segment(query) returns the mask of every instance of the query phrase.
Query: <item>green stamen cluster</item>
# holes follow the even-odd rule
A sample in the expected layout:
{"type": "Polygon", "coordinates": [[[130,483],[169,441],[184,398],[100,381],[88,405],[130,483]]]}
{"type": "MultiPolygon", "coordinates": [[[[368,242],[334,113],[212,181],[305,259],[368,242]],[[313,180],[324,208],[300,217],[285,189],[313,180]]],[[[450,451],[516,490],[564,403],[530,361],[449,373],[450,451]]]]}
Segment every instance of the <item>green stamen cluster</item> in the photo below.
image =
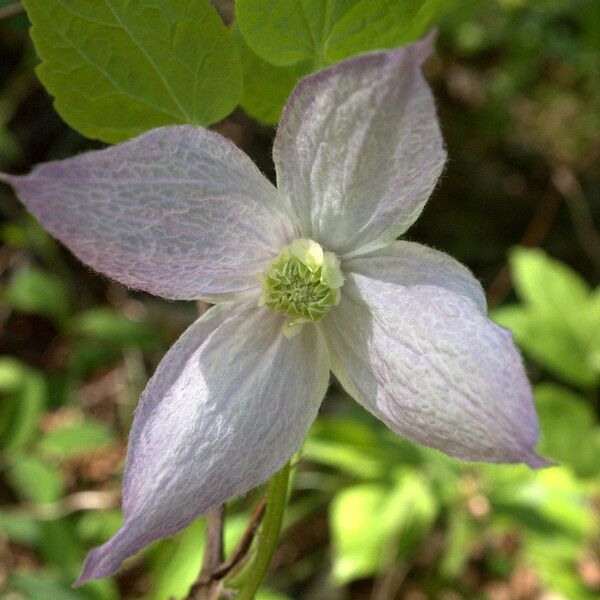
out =
{"type": "Polygon", "coordinates": [[[320,245],[311,240],[297,239],[290,246],[286,246],[272,265],[267,274],[262,277],[263,293],[261,304],[293,318],[284,333],[290,337],[299,331],[299,324],[318,321],[332,307],[339,303],[340,295],[340,287],[344,283],[338,260],[333,253],[323,252],[320,245]]]}

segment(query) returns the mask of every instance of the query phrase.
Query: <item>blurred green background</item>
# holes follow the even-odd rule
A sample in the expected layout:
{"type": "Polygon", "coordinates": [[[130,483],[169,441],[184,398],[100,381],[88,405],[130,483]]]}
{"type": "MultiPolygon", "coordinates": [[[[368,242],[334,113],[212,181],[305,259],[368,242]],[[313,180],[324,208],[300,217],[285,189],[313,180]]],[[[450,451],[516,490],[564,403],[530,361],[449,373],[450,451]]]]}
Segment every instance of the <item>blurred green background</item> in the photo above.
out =
{"type": "MultiPolygon", "coordinates": [[[[486,288],[493,319],[513,329],[534,386],[542,431],[540,451],[560,465],[535,473],[526,468],[463,464],[395,437],[348,398],[334,381],[305,446],[286,518],[284,533],[260,600],[589,600],[600,597],[600,43],[600,2],[596,0],[464,0],[441,21],[438,47],[425,68],[435,93],[450,158],[442,180],[409,238],[444,250],[470,266],[486,288]]],[[[128,562],[117,577],[70,589],[88,549],[106,540],[120,524],[120,483],[128,429],[139,393],[166,348],[196,316],[194,303],[172,303],[129,291],[90,272],[47,235],[23,209],[7,187],[0,188],[0,597],[6,600],[94,600],[182,598],[200,570],[204,520],[128,562]]],[[[68,128],[54,111],[51,99],[33,74],[37,59],[28,35],[28,19],[22,14],[0,20],[0,170],[21,173],[35,164],[100,146],[68,128]]],[[[266,174],[273,175],[270,153],[274,130],[239,109],[214,127],[246,150],[266,174]]],[[[228,505],[227,541],[234,544],[261,494],[260,490],[228,505]]],[[[245,101],[247,112],[266,122],[274,117],[245,101]]],[[[231,6],[219,3],[225,17],[231,6]]]]}

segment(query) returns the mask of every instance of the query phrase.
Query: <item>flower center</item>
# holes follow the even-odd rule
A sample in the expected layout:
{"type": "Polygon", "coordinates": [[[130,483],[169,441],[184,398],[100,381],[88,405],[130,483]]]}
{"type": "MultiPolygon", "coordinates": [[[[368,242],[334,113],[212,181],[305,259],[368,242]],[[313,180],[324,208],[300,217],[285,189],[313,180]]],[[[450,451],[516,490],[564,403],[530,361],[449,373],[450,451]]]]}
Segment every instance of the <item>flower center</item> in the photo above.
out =
{"type": "Polygon", "coordinates": [[[344,280],[337,257],[332,252],[324,252],[320,245],[312,240],[300,238],[293,241],[289,246],[285,246],[266,274],[262,275],[263,293],[260,304],[292,317],[283,334],[290,338],[298,332],[301,324],[318,321],[332,307],[338,304],[340,299],[340,289],[344,280]]]}

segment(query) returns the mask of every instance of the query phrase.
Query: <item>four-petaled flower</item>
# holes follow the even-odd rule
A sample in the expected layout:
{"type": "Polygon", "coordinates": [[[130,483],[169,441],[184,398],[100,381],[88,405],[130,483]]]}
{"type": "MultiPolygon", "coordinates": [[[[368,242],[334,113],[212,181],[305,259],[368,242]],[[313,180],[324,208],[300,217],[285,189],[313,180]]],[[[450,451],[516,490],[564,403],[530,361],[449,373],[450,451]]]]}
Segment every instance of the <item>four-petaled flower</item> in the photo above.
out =
{"type": "Polygon", "coordinates": [[[218,134],[193,126],[163,127],[116,146],[36,168],[28,177],[3,176],[45,228],[89,266],[130,287],[171,299],[202,299],[215,304],[183,334],[162,360],[141,397],[130,436],[123,488],[124,525],[110,541],[90,553],[79,582],[112,574],[125,559],[158,538],[170,536],[213,507],[260,484],[285,464],[302,443],[325,395],[331,369],[349,394],[397,433],[463,460],[546,464],[533,451],[539,431],[529,384],[509,332],[488,321],[482,288],[468,270],[447,255],[416,243],[395,240],[417,219],[442,170],[446,158],[432,97],[420,69],[432,43],[427,39],[395,51],[373,53],[347,60],[301,81],[286,104],[273,146],[278,190],[258,170],[244,153],[218,134]]]}

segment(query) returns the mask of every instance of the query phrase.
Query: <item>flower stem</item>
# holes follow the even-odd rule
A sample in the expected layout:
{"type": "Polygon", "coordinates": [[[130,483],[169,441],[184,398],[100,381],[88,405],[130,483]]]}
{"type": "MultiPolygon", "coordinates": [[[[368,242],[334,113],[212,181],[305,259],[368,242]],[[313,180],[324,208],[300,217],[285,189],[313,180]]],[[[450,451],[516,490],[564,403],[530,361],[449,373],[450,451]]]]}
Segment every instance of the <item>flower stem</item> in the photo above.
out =
{"type": "Polygon", "coordinates": [[[290,474],[290,463],[287,463],[280,471],[273,476],[268,485],[268,501],[264,517],[258,537],[256,552],[254,560],[245,573],[247,573],[235,600],[253,600],[268,570],[275,550],[278,543],[287,499],[288,485],[290,474]]]}

